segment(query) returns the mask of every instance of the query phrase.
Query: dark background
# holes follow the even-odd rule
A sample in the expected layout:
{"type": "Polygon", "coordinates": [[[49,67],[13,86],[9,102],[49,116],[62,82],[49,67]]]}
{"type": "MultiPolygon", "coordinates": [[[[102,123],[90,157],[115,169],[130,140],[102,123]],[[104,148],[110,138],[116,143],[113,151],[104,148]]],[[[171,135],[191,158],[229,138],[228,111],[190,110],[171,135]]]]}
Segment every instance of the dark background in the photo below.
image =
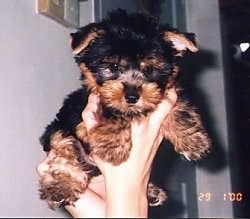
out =
{"type": "Polygon", "coordinates": [[[250,217],[250,143],[249,139],[250,133],[250,49],[243,53],[239,49],[240,43],[246,42],[250,43],[250,0],[220,0],[221,23],[224,48],[224,56],[227,91],[226,95],[229,112],[229,116],[228,120],[230,139],[233,143],[234,147],[231,148],[231,157],[237,160],[232,160],[232,186],[234,190],[241,190],[245,195],[243,203],[234,203],[234,209],[236,217],[250,217]]]}
{"type": "MultiPolygon", "coordinates": [[[[229,139],[229,151],[228,162],[230,162],[232,192],[236,193],[240,191],[243,195],[243,201],[239,202],[232,202],[233,206],[233,213],[236,218],[250,218],[250,143],[249,139],[250,133],[250,48],[243,53],[240,49],[240,43],[250,43],[250,0],[220,0],[220,21],[223,49],[223,60],[225,84],[226,90],[225,94],[227,111],[227,119],[229,139]]],[[[171,157],[172,161],[169,158],[168,163],[172,163],[176,171],[184,171],[188,177],[183,174],[182,176],[185,182],[189,176],[195,177],[194,167],[186,164],[174,154],[169,151],[161,151],[162,156],[171,157]]],[[[182,211],[183,207],[182,203],[178,201],[178,195],[174,194],[169,191],[170,197],[170,201],[175,199],[170,196],[172,193],[177,202],[170,202],[165,205],[165,209],[163,215],[173,217],[182,211]]],[[[162,0],[143,0],[145,11],[156,16],[161,13],[161,9],[162,0]]],[[[155,179],[161,179],[160,173],[157,176],[157,170],[161,169],[161,164],[156,161],[156,170],[152,173],[155,179]]],[[[174,183],[183,181],[180,176],[174,177],[174,183]]],[[[190,194],[187,203],[192,202],[196,197],[190,194]]],[[[189,210],[189,212],[198,212],[194,204],[189,210]]],[[[194,102],[196,98],[200,102],[202,96],[193,95],[194,102]]],[[[165,175],[172,170],[171,167],[165,169],[165,175]]],[[[158,210],[152,209],[153,217],[157,214],[158,210]]],[[[186,91],[191,89],[187,83],[186,83],[186,91]]],[[[191,214],[195,217],[197,214],[191,214]]],[[[171,181],[166,184],[171,184],[171,181]]],[[[189,184],[195,184],[193,182],[189,184]]]]}

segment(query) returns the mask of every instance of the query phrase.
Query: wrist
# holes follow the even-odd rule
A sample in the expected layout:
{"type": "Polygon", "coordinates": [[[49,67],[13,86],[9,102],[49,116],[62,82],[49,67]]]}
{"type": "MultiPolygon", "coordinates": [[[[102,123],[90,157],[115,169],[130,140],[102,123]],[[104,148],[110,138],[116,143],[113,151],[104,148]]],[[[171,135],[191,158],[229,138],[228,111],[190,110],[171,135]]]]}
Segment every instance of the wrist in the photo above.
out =
{"type": "Polygon", "coordinates": [[[116,187],[118,190],[120,187],[124,187],[125,184],[128,189],[139,191],[146,191],[149,180],[150,174],[142,174],[140,175],[136,173],[137,174],[130,173],[122,174],[113,172],[113,174],[104,174],[105,182],[106,186],[112,188],[116,187]]]}
{"type": "Polygon", "coordinates": [[[124,189],[123,187],[124,191],[119,190],[109,192],[106,193],[106,215],[108,218],[112,217],[119,218],[123,217],[128,218],[137,218],[139,217],[146,218],[148,213],[148,202],[146,193],[137,192],[131,193],[131,190],[128,191],[125,187],[124,189]]]}
{"type": "Polygon", "coordinates": [[[138,184],[140,183],[132,183],[128,182],[118,183],[117,181],[113,181],[113,183],[110,182],[110,183],[106,181],[106,207],[107,207],[106,211],[107,217],[131,217],[129,218],[141,217],[145,218],[147,217],[148,209],[147,190],[147,186],[141,185],[138,184]]]}

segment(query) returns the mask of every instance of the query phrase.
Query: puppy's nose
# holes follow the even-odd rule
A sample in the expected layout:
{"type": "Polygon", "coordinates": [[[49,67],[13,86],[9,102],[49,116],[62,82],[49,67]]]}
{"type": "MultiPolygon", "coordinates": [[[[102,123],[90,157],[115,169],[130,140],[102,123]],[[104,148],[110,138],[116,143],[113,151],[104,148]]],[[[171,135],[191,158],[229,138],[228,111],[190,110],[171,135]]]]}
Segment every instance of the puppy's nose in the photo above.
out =
{"type": "Polygon", "coordinates": [[[139,95],[138,94],[136,95],[125,95],[126,102],[130,104],[134,104],[137,103],[138,99],[139,99],[139,95]]]}
{"type": "Polygon", "coordinates": [[[139,96],[138,91],[136,87],[137,86],[126,84],[125,82],[124,87],[125,99],[127,103],[131,104],[135,104],[139,99],[139,96]]]}

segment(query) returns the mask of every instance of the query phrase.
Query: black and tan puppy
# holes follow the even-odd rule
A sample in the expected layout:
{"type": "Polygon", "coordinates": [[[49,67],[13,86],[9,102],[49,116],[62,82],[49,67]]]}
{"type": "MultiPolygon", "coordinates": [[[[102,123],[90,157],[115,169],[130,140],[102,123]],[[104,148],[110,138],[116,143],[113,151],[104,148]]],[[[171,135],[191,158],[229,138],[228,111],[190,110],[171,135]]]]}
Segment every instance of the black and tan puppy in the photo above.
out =
{"type": "MultiPolygon", "coordinates": [[[[66,204],[72,204],[86,188],[91,177],[100,174],[97,167],[88,159],[88,155],[94,154],[114,165],[118,165],[128,158],[131,148],[130,127],[132,119],[141,119],[152,112],[161,101],[167,97],[169,88],[177,86],[176,81],[179,71],[177,61],[187,52],[198,52],[193,34],[181,33],[177,30],[158,23],[157,19],[143,14],[128,14],[121,9],[110,13],[107,18],[98,23],[92,23],[71,34],[72,38],[71,45],[75,60],[82,71],[83,87],[69,95],[64,102],[54,121],[49,124],[40,139],[45,151],[51,152],[48,158],[50,169],[46,173],[48,177],[40,178],[40,194],[42,199],[46,199],[52,208],[66,204]],[[93,128],[87,133],[81,117],[82,112],[87,103],[88,96],[92,91],[100,96],[100,105],[103,118],[100,123],[93,128]]],[[[163,123],[161,128],[164,135],[173,145],[176,151],[191,160],[197,160],[201,158],[209,151],[210,142],[204,129],[199,115],[194,108],[185,100],[179,98],[176,104],[163,123]]],[[[148,189],[149,202],[153,205],[161,204],[166,197],[163,191],[150,183],[148,189]]]]}

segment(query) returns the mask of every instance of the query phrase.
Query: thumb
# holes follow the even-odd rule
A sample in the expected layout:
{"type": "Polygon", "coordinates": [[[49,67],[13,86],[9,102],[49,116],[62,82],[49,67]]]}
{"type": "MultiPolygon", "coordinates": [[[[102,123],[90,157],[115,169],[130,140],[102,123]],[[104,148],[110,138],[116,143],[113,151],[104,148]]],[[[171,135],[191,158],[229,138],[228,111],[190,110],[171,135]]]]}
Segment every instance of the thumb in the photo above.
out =
{"type": "Polygon", "coordinates": [[[90,94],[88,99],[88,103],[85,108],[83,112],[82,113],[82,118],[88,131],[94,126],[96,125],[98,121],[97,114],[99,106],[99,97],[95,94],[90,94]]]}
{"type": "Polygon", "coordinates": [[[163,99],[161,103],[159,103],[155,111],[150,115],[150,119],[149,121],[156,129],[160,128],[160,126],[162,122],[167,115],[171,110],[175,104],[177,100],[177,95],[175,89],[176,88],[171,88],[170,90],[169,88],[168,94],[166,99],[163,99]]]}

